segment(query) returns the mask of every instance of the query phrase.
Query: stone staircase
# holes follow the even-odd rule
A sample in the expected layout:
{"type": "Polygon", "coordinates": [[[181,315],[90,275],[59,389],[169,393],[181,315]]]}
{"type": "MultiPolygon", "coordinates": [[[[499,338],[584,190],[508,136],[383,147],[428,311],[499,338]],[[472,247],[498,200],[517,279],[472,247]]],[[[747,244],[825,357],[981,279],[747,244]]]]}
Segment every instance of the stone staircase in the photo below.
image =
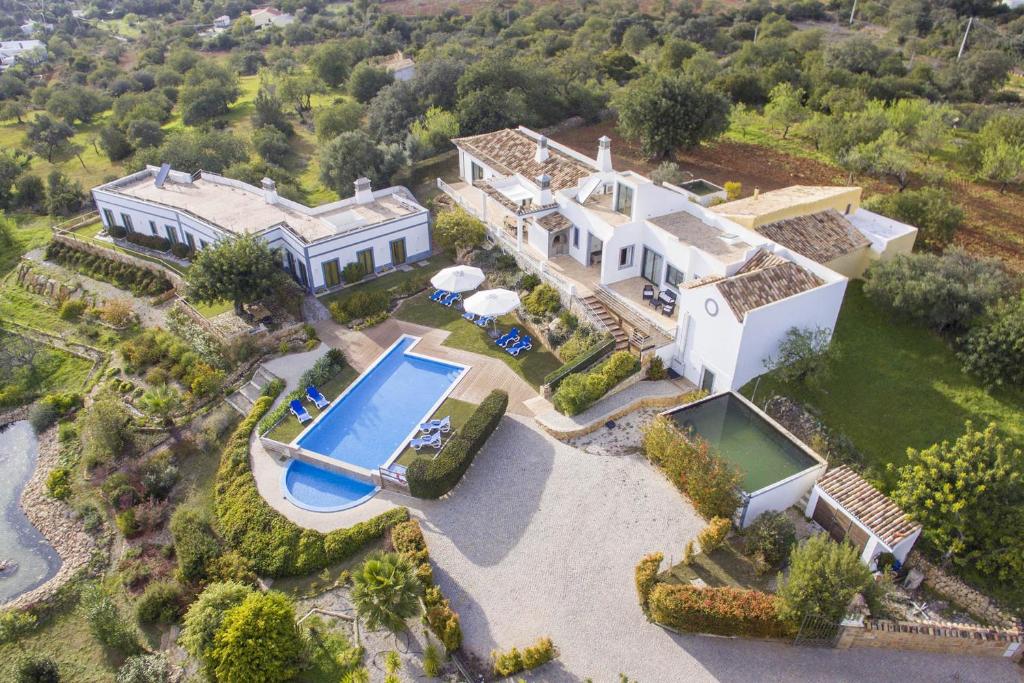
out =
{"type": "Polygon", "coordinates": [[[244,415],[248,414],[266,386],[278,377],[261,365],[258,366],[249,382],[244,385],[226,399],[227,403],[244,415]]]}
{"type": "Polygon", "coordinates": [[[618,351],[628,349],[629,345],[629,337],[626,333],[619,325],[617,318],[611,314],[608,310],[595,296],[591,294],[581,299],[582,303],[588,308],[595,317],[601,321],[615,340],[615,350],[618,351]]]}

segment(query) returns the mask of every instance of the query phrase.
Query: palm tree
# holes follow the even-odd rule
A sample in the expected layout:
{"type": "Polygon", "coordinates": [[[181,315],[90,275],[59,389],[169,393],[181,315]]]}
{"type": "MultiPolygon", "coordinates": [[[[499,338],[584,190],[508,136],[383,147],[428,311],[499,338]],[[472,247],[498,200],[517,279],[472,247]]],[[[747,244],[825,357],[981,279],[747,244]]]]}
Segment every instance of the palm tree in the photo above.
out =
{"type": "Polygon", "coordinates": [[[353,577],[352,601],[359,616],[363,618],[370,629],[386,628],[395,634],[405,629],[405,621],[419,612],[419,598],[421,585],[409,560],[396,553],[375,553],[369,556],[353,577]]]}
{"type": "Polygon", "coordinates": [[[181,398],[178,392],[166,384],[162,384],[147,390],[139,399],[139,405],[146,412],[159,418],[165,423],[169,420],[170,416],[177,410],[181,403],[181,398]]]}

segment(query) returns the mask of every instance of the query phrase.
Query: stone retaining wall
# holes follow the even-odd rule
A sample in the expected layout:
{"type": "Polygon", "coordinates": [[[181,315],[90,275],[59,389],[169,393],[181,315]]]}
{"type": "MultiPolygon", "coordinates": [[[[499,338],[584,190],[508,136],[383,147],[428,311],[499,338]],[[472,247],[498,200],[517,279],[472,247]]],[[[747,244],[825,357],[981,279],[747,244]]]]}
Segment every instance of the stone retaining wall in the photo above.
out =
{"type": "Polygon", "coordinates": [[[74,237],[68,234],[56,234],[52,237],[52,241],[64,243],[73,248],[85,251],[112,260],[121,262],[144,269],[165,277],[170,281],[174,289],[180,292],[184,292],[185,282],[183,278],[172,270],[152,261],[108,248],[74,237]]]}
{"type": "Polygon", "coordinates": [[[924,584],[929,588],[968,612],[972,616],[982,622],[1008,628],[1015,628],[1018,624],[1013,617],[1000,609],[989,597],[969,586],[959,579],[948,574],[938,566],[925,559],[919,552],[913,551],[908,558],[906,563],[908,567],[916,568],[924,574],[924,584]]]}
{"type": "Polygon", "coordinates": [[[940,622],[899,622],[886,620],[866,619],[862,624],[845,624],[836,648],[841,649],[864,647],[921,651],[963,655],[978,655],[1010,658],[1019,662],[1024,651],[1024,636],[1020,631],[991,629],[940,622]]]}

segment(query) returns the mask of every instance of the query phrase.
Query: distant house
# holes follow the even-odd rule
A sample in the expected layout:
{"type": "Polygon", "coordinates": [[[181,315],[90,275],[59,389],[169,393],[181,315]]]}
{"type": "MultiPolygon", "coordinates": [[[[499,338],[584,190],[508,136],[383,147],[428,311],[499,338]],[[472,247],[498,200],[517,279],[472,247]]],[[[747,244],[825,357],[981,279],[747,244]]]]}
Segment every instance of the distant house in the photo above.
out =
{"type": "Polygon", "coordinates": [[[26,36],[31,36],[40,30],[47,31],[53,31],[54,25],[50,23],[37,22],[33,20],[30,20],[19,27],[22,34],[26,36]]]}
{"type": "Polygon", "coordinates": [[[711,211],[760,234],[847,277],[859,278],[871,261],[911,252],[919,229],[880,215],[860,207],[861,187],[792,186],[769,192],[755,192],[752,196],[711,207],[711,211]]]}
{"type": "Polygon", "coordinates": [[[32,64],[37,64],[45,61],[47,54],[45,44],[39,40],[24,40],[20,41],[8,41],[0,42],[0,70],[6,69],[14,65],[17,61],[21,61],[32,64]]]}
{"type": "Polygon", "coordinates": [[[257,29],[269,26],[276,26],[281,27],[289,25],[295,21],[295,17],[276,8],[271,7],[262,8],[251,10],[250,15],[257,29]]]}
{"type": "Polygon", "coordinates": [[[92,189],[92,194],[104,226],[163,237],[174,243],[185,243],[193,250],[201,250],[220,240],[242,235],[256,235],[280,252],[283,269],[306,290],[315,291],[341,286],[341,270],[351,262],[361,263],[369,274],[425,258],[432,252],[428,212],[405,188],[395,187],[373,191],[367,178],[356,180],[354,197],[312,208],[279,196],[274,181],[265,177],[260,188],[210,172],[191,174],[150,166],[144,170],[92,189]]]}
{"type": "Polygon", "coordinates": [[[214,19],[213,23],[214,29],[226,29],[230,27],[232,20],[228,15],[223,15],[214,19]]]}
{"type": "Polygon", "coordinates": [[[416,73],[416,66],[414,61],[399,51],[376,62],[376,65],[385,69],[392,74],[397,81],[408,81],[414,78],[416,73]]]}

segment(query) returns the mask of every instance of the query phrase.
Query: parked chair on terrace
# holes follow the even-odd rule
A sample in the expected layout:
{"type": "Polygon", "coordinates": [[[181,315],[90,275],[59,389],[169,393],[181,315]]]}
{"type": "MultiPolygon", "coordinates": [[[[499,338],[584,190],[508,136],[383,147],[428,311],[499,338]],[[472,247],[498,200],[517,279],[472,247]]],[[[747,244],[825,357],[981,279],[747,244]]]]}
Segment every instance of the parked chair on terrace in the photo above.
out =
{"type": "Polygon", "coordinates": [[[675,308],[676,304],[675,300],[670,300],[663,304],[661,308],[661,312],[666,316],[671,317],[674,313],[675,308]]]}
{"type": "Polygon", "coordinates": [[[652,284],[645,284],[643,288],[643,292],[642,296],[644,301],[650,301],[655,295],[655,290],[652,284]]]}
{"type": "Polygon", "coordinates": [[[470,322],[477,323],[475,314],[473,314],[467,311],[461,317],[470,322]]]}
{"type": "Polygon", "coordinates": [[[518,340],[520,336],[520,331],[515,326],[510,331],[496,339],[496,343],[499,347],[506,348],[509,344],[518,340]]]}
{"type": "Polygon", "coordinates": [[[299,399],[290,400],[290,411],[298,420],[302,424],[313,419],[311,415],[306,410],[299,399]]]}
{"type": "Polygon", "coordinates": [[[440,450],[442,445],[441,436],[441,432],[438,431],[426,436],[419,438],[414,438],[410,441],[410,445],[414,450],[419,451],[425,447],[431,447],[440,450]]]}
{"type": "Polygon", "coordinates": [[[651,298],[648,301],[648,303],[651,307],[656,309],[661,307],[664,303],[661,292],[654,291],[651,298]]]}
{"type": "Polygon", "coordinates": [[[435,419],[429,420],[421,424],[419,428],[421,432],[428,434],[435,431],[438,431],[442,433],[448,433],[451,429],[451,423],[450,416],[447,416],[441,419],[435,419]]]}
{"type": "Polygon", "coordinates": [[[321,394],[315,386],[310,385],[306,389],[306,395],[309,400],[312,401],[317,408],[322,410],[329,405],[329,401],[321,394]]]}

